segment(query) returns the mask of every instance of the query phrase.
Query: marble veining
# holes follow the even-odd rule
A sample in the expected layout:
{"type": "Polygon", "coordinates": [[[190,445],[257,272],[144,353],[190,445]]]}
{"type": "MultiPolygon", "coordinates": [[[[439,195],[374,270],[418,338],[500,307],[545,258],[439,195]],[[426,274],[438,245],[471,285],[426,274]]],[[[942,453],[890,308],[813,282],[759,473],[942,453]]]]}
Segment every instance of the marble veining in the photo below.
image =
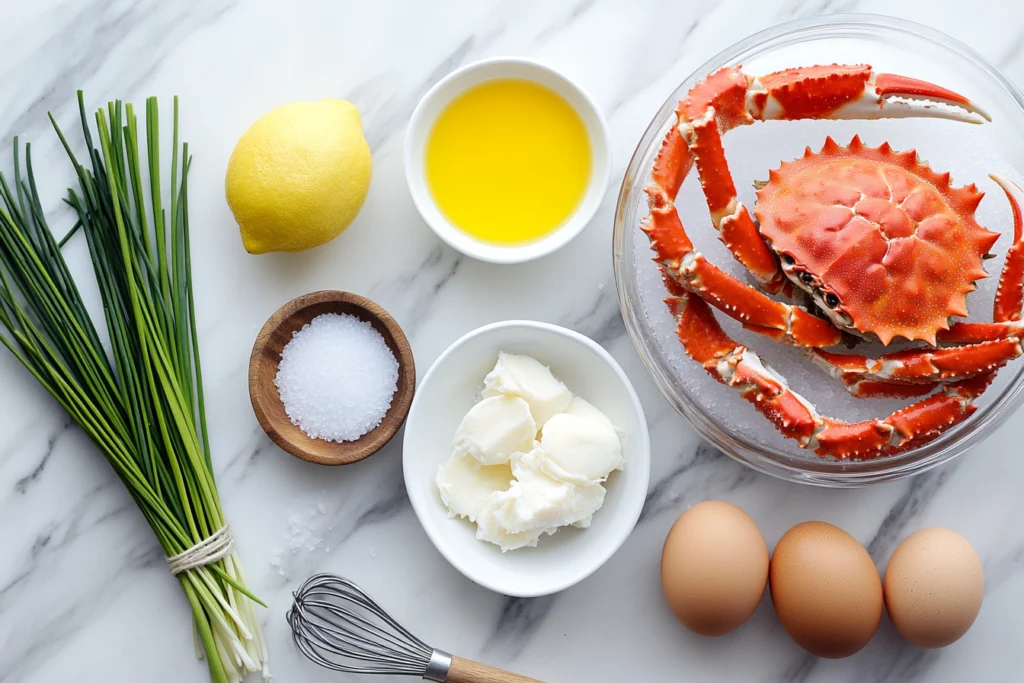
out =
{"type": "MultiPolygon", "coordinates": [[[[75,89],[83,88],[90,108],[116,97],[140,103],[146,95],[181,95],[182,130],[195,156],[191,201],[198,314],[215,463],[222,495],[253,587],[271,606],[262,616],[276,681],[357,680],[318,671],[294,650],[283,617],[295,585],[313,571],[332,571],[352,577],[430,644],[551,681],[951,682],[1024,680],[1024,570],[1023,417],[1015,417],[981,446],[955,462],[907,481],[855,491],[820,490],[776,481],[740,466],[697,438],[648,380],[619,316],[611,272],[610,233],[618,183],[642,130],[667,94],[693,69],[736,39],[790,18],[847,11],[890,13],[922,21],[969,44],[1024,84],[1024,12],[1011,4],[932,0],[638,1],[446,3],[237,0],[38,0],[5,6],[0,37],[0,138],[31,140],[45,206],[57,231],[72,224],[58,200],[72,173],[46,118],[48,110],[68,132],[76,127],[75,89]],[[410,336],[420,374],[458,336],[480,324],[515,317],[566,324],[596,339],[618,359],[635,384],[648,416],[653,444],[652,481],[641,521],[623,548],[595,576],[559,595],[530,600],[506,598],[476,587],[448,565],[423,534],[404,493],[400,437],[368,461],[330,471],[297,461],[270,444],[252,415],[246,392],[247,353],[268,314],[293,296],[324,288],[348,289],[372,297],[392,313],[410,336]],[[683,630],[665,608],[657,579],[661,544],[677,514],[708,497],[734,501],[757,519],[770,546],[794,523],[817,518],[841,525],[865,544],[881,567],[903,536],[927,525],[949,526],[971,539],[986,565],[986,601],[975,628],[959,643],[942,651],[924,651],[904,644],[886,619],[866,650],[841,662],[809,658],[784,635],[766,597],[749,623],[729,637],[706,641],[683,630]],[[403,128],[419,97],[450,70],[480,58],[509,53],[551,62],[579,81],[607,115],[612,141],[612,177],[597,217],[581,236],[560,252],[533,264],[500,268],[466,259],[436,240],[417,215],[405,189],[402,167],[403,128]],[[374,159],[374,180],[366,206],[351,229],[329,246],[302,255],[247,256],[223,198],[223,171],[235,140],[259,114],[282,102],[325,97],[349,98],[359,107],[374,159]],[[279,567],[270,563],[287,541],[288,518],[317,505],[319,545],[286,553],[279,567]]],[[[78,680],[179,682],[206,680],[205,665],[193,659],[188,609],[145,523],[111,471],[87,440],[6,354],[0,355],[0,683],[78,680]]],[[[66,250],[75,273],[90,278],[84,244],[72,242],[66,250]]]]}

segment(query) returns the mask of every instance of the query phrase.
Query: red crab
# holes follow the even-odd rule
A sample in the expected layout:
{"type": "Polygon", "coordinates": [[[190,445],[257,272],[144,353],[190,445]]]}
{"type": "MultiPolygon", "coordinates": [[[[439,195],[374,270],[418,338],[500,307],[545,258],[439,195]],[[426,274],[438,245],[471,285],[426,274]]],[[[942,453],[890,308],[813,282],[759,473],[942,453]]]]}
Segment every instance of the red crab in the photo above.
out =
{"type": "Polygon", "coordinates": [[[666,135],[646,189],[651,215],[642,222],[671,296],[666,300],[678,322],[678,334],[688,354],[718,381],[735,388],[784,434],[823,456],[863,459],[893,454],[922,444],[967,418],[1000,367],[1021,355],[1024,260],[1020,186],[993,174],[1009,199],[1014,216],[1014,234],[998,286],[992,324],[953,320],[967,315],[966,296],[986,274],[982,266],[999,235],[980,226],[973,216],[983,196],[974,185],[953,188],[948,173],[938,173],[919,161],[915,151],[895,152],[887,143],[872,149],[855,137],[846,148],[827,138],[821,151],[781,165],[758,190],[754,215],[739,201],[720,138],[729,129],[761,120],[820,118],[844,119],[929,116],[979,123],[989,115],[965,97],[931,83],[892,74],[876,73],[867,65],[834,65],[790,69],[755,78],[734,66],[721,69],[693,87],[676,108],[678,122],[666,135]],[[773,340],[803,347],[856,396],[926,397],[884,418],[850,423],[820,415],[753,351],[726,336],[708,304],[773,340]],[[690,242],[674,204],[679,188],[695,163],[714,225],[724,243],[766,292],[790,294],[797,288],[809,294],[814,311],[777,301],[712,265],[690,242]],[[845,333],[888,344],[896,337],[927,344],[873,358],[823,350],[839,343],[845,333]]]}

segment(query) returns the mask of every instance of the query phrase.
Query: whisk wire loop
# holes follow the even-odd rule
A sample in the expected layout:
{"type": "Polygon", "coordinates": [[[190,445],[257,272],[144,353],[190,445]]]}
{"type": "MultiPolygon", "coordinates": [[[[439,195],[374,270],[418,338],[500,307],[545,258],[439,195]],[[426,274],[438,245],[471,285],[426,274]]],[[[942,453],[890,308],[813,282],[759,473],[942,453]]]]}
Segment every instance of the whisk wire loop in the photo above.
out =
{"type": "Polygon", "coordinates": [[[293,604],[287,615],[296,645],[305,656],[325,668],[346,673],[404,675],[423,676],[433,664],[435,650],[411,633],[351,581],[334,575],[320,574],[311,577],[293,593],[293,604]]]}
{"type": "MultiPolygon", "coordinates": [[[[348,635],[343,629],[350,624],[355,624],[363,627],[370,633],[380,638],[383,642],[379,644],[381,649],[386,649],[389,644],[397,647],[400,652],[403,645],[403,641],[354,612],[325,601],[311,601],[306,604],[311,607],[323,608],[323,612],[318,612],[325,620],[337,626],[337,629],[328,629],[344,639],[348,635]],[[327,615],[340,616],[344,618],[336,620],[327,615]]],[[[358,639],[358,635],[352,637],[358,639]]],[[[363,642],[367,642],[364,638],[363,642]]]]}

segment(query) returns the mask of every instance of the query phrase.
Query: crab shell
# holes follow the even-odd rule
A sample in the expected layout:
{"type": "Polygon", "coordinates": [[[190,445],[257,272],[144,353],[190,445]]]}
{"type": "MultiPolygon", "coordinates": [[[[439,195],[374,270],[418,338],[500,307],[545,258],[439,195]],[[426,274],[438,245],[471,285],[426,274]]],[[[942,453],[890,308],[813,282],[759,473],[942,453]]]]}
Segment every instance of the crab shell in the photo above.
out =
{"type": "Polygon", "coordinates": [[[867,147],[855,136],[847,148],[828,138],[820,153],[806,152],[802,158],[781,165],[758,190],[755,214],[762,235],[781,258],[784,272],[799,287],[809,292],[821,308],[838,326],[865,337],[875,336],[886,346],[896,337],[936,344],[936,332],[949,329],[951,316],[967,316],[966,295],[975,289],[975,282],[988,276],[982,264],[999,235],[980,226],[973,216],[983,196],[974,185],[952,188],[949,173],[938,173],[919,161],[914,150],[897,153],[886,142],[877,148],[867,147]]]}

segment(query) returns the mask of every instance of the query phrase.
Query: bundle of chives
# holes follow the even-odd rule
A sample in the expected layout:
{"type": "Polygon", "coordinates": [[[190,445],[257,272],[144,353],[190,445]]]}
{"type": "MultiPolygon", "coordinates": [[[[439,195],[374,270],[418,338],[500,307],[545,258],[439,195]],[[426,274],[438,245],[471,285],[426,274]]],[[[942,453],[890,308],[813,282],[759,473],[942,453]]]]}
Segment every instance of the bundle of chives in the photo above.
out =
{"type": "Polygon", "coordinates": [[[103,346],[57,243],[46,223],[33,173],[30,144],[25,147],[25,177],[21,172],[18,138],[14,141],[13,183],[0,176],[0,340],[95,442],[124,483],[170,559],[186,552],[188,569],[174,569],[193,611],[197,635],[207,657],[212,682],[240,681],[247,672],[261,671],[269,677],[264,643],[252,602],[262,604],[249,590],[222,511],[211,463],[193,299],[188,213],[188,175],[191,162],[187,143],[178,146],[178,103],[175,97],[169,209],[164,210],[159,152],[158,106],[155,97],[147,100],[145,124],[149,187],[145,187],[140,162],[138,124],[132,105],[114,101],[95,113],[97,148],[94,144],[81,91],[78,100],[88,157],[81,165],[53,117],[49,117],[77,173],[79,187],[64,200],[77,212],[76,229],[84,233],[101,296],[110,349],[103,346]],[[217,541],[214,555],[207,544],[195,547],[212,536],[217,541]]]}

